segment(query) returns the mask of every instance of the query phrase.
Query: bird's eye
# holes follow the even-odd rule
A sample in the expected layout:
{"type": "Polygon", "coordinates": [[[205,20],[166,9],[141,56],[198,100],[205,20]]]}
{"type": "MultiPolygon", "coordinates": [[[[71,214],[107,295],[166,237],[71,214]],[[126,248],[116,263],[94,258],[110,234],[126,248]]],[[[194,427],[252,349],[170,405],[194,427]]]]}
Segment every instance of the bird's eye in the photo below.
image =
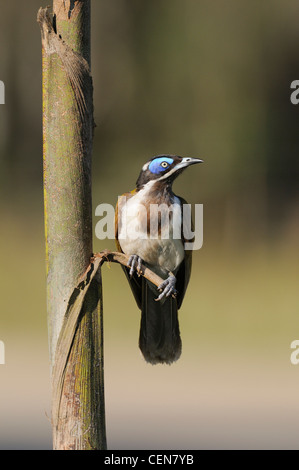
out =
{"type": "Polygon", "coordinates": [[[163,168],[167,168],[168,167],[168,163],[165,161],[161,163],[161,165],[163,168]]]}

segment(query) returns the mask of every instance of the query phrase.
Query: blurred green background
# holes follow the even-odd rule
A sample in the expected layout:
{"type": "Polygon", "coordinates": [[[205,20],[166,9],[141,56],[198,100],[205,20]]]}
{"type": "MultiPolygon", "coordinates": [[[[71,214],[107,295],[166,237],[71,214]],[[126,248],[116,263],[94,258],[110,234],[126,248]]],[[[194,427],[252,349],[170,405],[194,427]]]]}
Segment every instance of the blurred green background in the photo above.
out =
{"type": "MultiPolygon", "coordinates": [[[[299,229],[299,108],[290,103],[290,83],[299,77],[298,43],[299,39],[297,0],[267,2],[235,0],[168,0],[145,2],[138,0],[92,0],[92,65],[96,129],[93,162],[93,207],[103,202],[115,204],[118,195],[133,188],[141,167],[153,155],[164,153],[201,157],[206,163],[185,173],[176,181],[174,189],[191,203],[204,204],[204,246],[194,254],[193,275],[180,315],[183,351],[181,360],[170,367],[145,365],[138,348],[139,312],[119,266],[103,266],[104,288],[105,374],[108,447],[112,449],[299,448],[299,368],[290,363],[290,343],[299,336],[299,306],[298,295],[299,261],[298,245],[299,229]]],[[[1,297],[0,340],[5,342],[6,364],[0,366],[0,449],[51,449],[49,365],[47,334],[42,178],[41,46],[36,16],[38,8],[49,3],[41,0],[9,1],[0,0],[0,78],[6,86],[6,104],[0,106],[1,264],[1,297]]],[[[113,241],[94,240],[94,249],[114,248],[113,241]]]]}

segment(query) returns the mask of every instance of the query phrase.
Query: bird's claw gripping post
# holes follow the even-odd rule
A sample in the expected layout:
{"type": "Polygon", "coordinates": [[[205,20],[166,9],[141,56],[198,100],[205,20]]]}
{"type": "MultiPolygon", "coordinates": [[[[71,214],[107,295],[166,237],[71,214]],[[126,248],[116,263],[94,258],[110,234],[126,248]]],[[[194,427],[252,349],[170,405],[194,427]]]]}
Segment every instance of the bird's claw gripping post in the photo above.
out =
{"type": "Polygon", "coordinates": [[[142,268],[142,258],[137,255],[131,255],[129,259],[127,264],[130,269],[129,275],[132,277],[134,273],[134,271],[136,271],[138,276],[142,275],[141,274],[142,268]]]}
{"type": "Polygon", "coordinates": [[[176,297],[177,293],[177,290],[175,289],[176,281],[176,277],[171,274],[170,274],[168,278],[165,280],[159,285],[158,290],[161,292],[157,299],[154,300],[158,301],[162,300],[165,297],[170,297],[168,296],[172,295],[172,297],[176,297]]]}

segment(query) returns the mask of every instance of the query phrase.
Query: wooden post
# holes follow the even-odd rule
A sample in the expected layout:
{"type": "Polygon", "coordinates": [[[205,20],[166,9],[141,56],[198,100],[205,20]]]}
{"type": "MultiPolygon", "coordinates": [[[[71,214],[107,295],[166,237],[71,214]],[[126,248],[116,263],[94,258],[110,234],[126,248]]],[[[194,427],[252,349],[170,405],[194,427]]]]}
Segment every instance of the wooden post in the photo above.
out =
{"type": "Polygon", "coordinates": [[[102,287],[100,270],[89,277],[89,282],[78,288],[79,280],[89,266],[92,253],[91,161],[93,134],[93,91],[90,70],[90,0],[53,0],[53,15],[47,8],[38,10],[38,21],[42,31],[43,79],[43,144],[44,166],[44,196],[47,276],[47,305],[52,383],[52,420],[54,449],[73,450],[106,449],[103,363],[102,287]],[[68,315],[75,304],[77,310],[76,323],[70,326],[68,315]]]}

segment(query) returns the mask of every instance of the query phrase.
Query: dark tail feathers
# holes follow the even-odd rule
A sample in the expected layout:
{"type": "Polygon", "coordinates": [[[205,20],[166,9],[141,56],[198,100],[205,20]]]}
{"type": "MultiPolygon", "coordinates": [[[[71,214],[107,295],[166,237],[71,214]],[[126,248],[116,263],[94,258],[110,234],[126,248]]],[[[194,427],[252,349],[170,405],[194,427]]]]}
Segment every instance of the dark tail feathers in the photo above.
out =
{"type": "Polygon", "coordinates": [[[152,364],[165,363],[170,364],[177,360],[180,356],[182,347],[179,328],[177,304],[176,299],[171,297],[167,298],[163,301],[155,301],[158,295],[156,288],[153,288],[144,278],[143,282],[141,322],[140,329],[139,346],[146,361],[152,364]]]}

